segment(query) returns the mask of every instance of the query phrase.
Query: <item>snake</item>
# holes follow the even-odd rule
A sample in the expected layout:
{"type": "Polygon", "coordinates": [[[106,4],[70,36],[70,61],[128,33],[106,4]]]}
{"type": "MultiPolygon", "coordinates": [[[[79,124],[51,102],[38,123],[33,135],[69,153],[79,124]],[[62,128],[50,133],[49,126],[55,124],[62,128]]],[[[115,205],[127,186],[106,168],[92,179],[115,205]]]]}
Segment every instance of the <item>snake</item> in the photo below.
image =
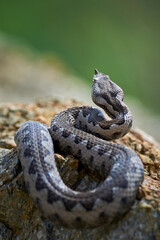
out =
{"type": "Polygon", "coordinates": [[[109,225],[121,218],[128,212],[135,201],[138,189],[144,178],[144,170],[142,162],[140,158],[134,150],[122,144],[111,142],[111,140],[119,138],[128,133],[132,125],[133,118],[131,112],[123,100],[124,95],[123,91],[117,84],[110,80],[109,76],[102,73],[95,69],[92,86],[92,99],[95,104],[104,110],[105,114],[98,108],[87,106],[81,106],[70,108],[61,112],[54,116],[50,126],[43,124],[39,122],[30,120],[22,124],[15,134],[15,140],[17,147],[18,157],[22,166],[25,182],[30,195],[43,216],[54,223],[67,228],[93,228],[101,225],[105,223],[109,225]],[[72,155],[93,171],[98,171],[100,176],[104,177],[104,181],[95,188],[88,191],[77,191],[70,188],[63,182],[57,169],[54,155],[55,149],[59,149],[60,152],[72,155]]]}

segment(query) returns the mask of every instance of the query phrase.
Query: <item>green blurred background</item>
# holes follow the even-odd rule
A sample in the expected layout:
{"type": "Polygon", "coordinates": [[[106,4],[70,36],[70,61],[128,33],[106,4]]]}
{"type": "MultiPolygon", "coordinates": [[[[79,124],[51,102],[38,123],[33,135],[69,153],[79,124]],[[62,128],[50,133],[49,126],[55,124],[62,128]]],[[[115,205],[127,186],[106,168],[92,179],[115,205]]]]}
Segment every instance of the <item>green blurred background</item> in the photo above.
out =
{"type": "Polygon", "coordinates": [[[160,82],[159,78],[160,72],[160,25],[160,1],[140,0],[129,1],[125,0],[114,0],[110,1],[104,0],[83,0],[79,1],[71,0],[52,0],[24,1],[20,0],[8,1],[0,0],[0,32],[9,34],[8,36],[16,38],[25,44],[43,53],[53,55],[62,60],[71,72],[86,81],[90,84],[95,66],[100,71],[110,75],[111,79],[117,82],[128,95],[136,97],[148,108],[160,114],[160,82]]]}

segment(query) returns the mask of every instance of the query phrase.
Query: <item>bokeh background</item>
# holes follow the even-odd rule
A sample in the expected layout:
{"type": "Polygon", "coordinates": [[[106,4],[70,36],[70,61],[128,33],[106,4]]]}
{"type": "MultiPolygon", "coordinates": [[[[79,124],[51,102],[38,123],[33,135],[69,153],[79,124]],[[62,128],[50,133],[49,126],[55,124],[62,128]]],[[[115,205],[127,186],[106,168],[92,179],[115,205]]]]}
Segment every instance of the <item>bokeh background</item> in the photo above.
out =
{"type": "Polygon", "coordinates": [[[77,96],[83,100],[88,100],[86,97],[89,92],[93,75],[93,71],[95,67],[100,71],[109,74],[110,78],[122,87],[136,119],[136,125],[153,134],[159,141],[160,137],[160,82],[159,78],[160,74],[160,1],[138,0],[131,1],[125,0],[83,0],[79,1],[71,0],[49,0],[27,1],[15,0],[13,1],[0,1],[0,86],[1,102],[20,100],[25,101],[28,96],[31,100],[36,91],[36,85],[38,85],[38,90],[36,96],[45,95],[52,95],[52,89],[59,94],[64,85],[63,95],[74,97],[77,96]]]}

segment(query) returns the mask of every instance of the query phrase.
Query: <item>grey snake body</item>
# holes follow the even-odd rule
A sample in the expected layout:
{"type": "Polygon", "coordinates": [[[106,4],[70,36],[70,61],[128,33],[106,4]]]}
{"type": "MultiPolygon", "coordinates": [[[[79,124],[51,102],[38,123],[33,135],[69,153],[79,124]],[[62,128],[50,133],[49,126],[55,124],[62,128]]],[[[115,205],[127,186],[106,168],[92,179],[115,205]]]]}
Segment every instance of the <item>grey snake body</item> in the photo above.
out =
{"type": "Polygon", "coordinates": [[[107,140],[115,139],[124,135],[128,132],[132,125],[132,116],[130,110],[123,102],[123,92],[121,88],[110,80],[108,76],[100,73],[95,69],[92,88],[92,98],[95,103],[105,110],[112,120],[107,120],[99,109],[85,106],[70,108],[56,115],[53,119],[50,127],[45,126],[39,122],[29,121],[23,124],[17,132],[15,136],[15,140],[17,145],[18,155],[22,165],[25,181],[31,196],[41,211],[43,215],[55,223],[60,224],[66,227],[77,228],[84,228],[95,227],[103,223],[110,223],[116,220],[127,212],[134,202],[138,188],[143,180],[144,171],[142,162],[136,153],[131,149],[125,146],[106,141],[107,140]],[[54,143],[63,152],[71,154],[86,164],[93,170],[97,170],[102,175],[106,177],[103,183],[93,190],[86,192],[78,192],[71,189],[64,184],[58,172],[54,158],[54,143]]]}

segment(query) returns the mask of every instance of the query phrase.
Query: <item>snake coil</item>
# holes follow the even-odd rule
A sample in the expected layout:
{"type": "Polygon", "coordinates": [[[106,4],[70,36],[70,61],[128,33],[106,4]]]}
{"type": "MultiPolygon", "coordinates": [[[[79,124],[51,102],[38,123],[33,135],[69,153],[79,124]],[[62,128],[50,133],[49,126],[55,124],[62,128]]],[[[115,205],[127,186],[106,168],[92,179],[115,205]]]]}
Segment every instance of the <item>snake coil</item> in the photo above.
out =
{"type": "Polygon", "coordinates": [[[128,107],[124,104],[123,99],[124,94],[120,87],[110,80],[108,76],[95,70],[92,88],[92,98],[94,102],[106,112],[111,119],[107,120],[101,111],[97,108],[84,106],[71,108],[57,114],[53,119],[50,127],[45,126],[39,122],[29,121],[23,124],[17,132],[15,136],[15,140],[17,145],[18,155],[22,165],[25,181],[31,196],[41,211],[43,215],[55,223],[72,228],[86,228],[95,227],[105,222],[109,224],[117,219],[128,211],[134,202],[138,188],[143,180],[144,171],[142,162],[136,153],[128,147],[107,141],[121,137],[129,131],[132,125],[132,116],[128,107]],[[78,192],[71,189],[64,184],[60,176],[55,163],[54,154],[54,143],[63,152],[71,154],[86,164],[93,170],[98,170],[101,175],[105,176],[104,182],[95,189],[87,192],[78,192]]]}

